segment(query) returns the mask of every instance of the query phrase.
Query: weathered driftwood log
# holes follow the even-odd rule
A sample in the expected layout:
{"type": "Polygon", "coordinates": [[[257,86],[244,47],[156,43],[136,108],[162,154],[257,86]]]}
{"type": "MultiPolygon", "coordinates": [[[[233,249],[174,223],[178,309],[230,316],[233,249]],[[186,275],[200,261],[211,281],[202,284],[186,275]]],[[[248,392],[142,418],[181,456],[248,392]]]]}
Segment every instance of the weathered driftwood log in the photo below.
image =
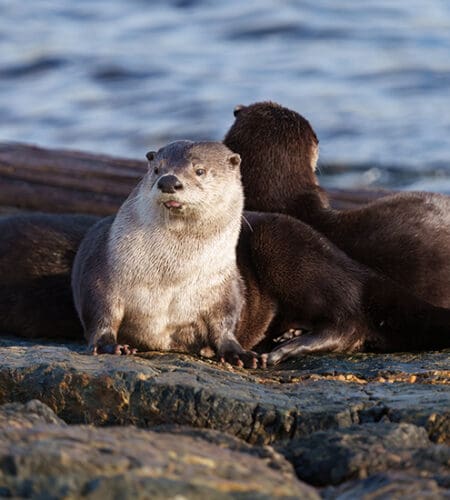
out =
{"type": "MultiPolygon", "coordinates": [[[[24,144],[12,143],[0,143],[0,211],[5,212],[17,210],[36,210],[52,212],[83,213],[106,215],[114,213],[146,170],[146,161],[128,159],[66,150],[52,150],[24,144]]],[[[337,208],[351,208],[386,195],[388,191],[380,190],[330,190],[332,205],[337,208]]]]}

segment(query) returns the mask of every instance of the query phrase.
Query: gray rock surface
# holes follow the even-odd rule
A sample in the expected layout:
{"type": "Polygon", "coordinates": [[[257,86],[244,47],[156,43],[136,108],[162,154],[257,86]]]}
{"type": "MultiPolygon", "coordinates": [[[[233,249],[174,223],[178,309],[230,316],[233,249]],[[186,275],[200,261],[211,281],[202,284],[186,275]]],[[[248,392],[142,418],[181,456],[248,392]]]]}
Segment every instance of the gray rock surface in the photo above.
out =
{"type": "Polygon", "coordinates": [[[0,415],[16,416],[12,425],[0,416],[0,496],[4,497],[59,498],[63,497],[96,499],[117,498],[182,498],[240,499],[301,498],[315,500],[320,498],[315,490],[297,480],[288,464],[280,468],[271,467],[270,457],[265,459],[249,453],[244,444],[225,439],[216,433],[215,440],[222,445],[211,442],[211,432],[203,437],[200,430],[192,435],[172,432],[157,432],[129,427],[98,428],[90,426],[68,426],[58,421],[55,414],[48,420],[52,411],[36,401],[23,406],[17,404],[12,408],[0,407],[0,415]],[[32,417],[35,425],[31,428],[27,425],[17,425],[24,415],[32,417]]]}
{"type": "MultiPolygon", "coordinates": [[[[289,464],[273,450],[272,445],[290,461],[301,479],[322,488],[322,494],[328,498],[366,498],[385,498],[383,491],[410,498],[409,492],[420,492],[433,498],[446,497],[450,484],[450,351],[420,354],[309,356],[266,370],[246,371],[185,355],[144,353],[137,357],[89,356],[80,344],[55,344],[2,338],[0,344],[0,403],[41,401],[54,411],[54,415],[41,408],[37,413],[54,432],[48,442],[81,442],[80,447],[88,453],[90,444],[108,438],[119,447],[132,440],[129,433],[143,433],[155,439],[172,439],[170,446],[177,450],[177,443],[199,441],[209,446],[206,457],[226,450],[235,462],[255,460],[263,475],[266,467],[279,478],[292,474],[289,464]],[[123,427],[105,428],[80,427],[79,424],[123,427]],[[89,435],[89,439],[74,438],[72,432],[89,435]],[[138,430],[130,425],[152,430],[138,430]]],[[[201,498],[209,487],[207,498],[223,498],[215,494],[233,495],[237,498],[258,498],[262,495],[275,496],[268,489],[242,493],[223,491],[217,486],[190,484],[185,476],[175,479],[161,473],[157,482],[140,473],[118,474],[104,479],[105,471],[99,471],[89,488],[85,474],[83,490],[91,495],[106,495],[109,487],[137,496],[140,491],[173,491],[172,486],[188,498],[201,498]]],[[[13,418],[21,422],[19,434],[15,434],[20,443],[35,426],[36,411],[28,406],[13,418]]],[[[59,498],[68,483],[61,483],[54,495],[59,498]]],[[[32,441],[25,455],[33,455],[36,442],[32,441]]],[[[20,487],[9,484],[10,492],[19,494],[20,487]]],[[[1,411],[16,411],[10,405],[1,411]]],[[[303,482],[291,483],[303,489],[303,482]]],[[[284,490],[278,496],[291,495],[284,490]]]]}
{"type": "Polygon", "coordinates": [[[0,402],[25,402],[31,399],[43,401],[68,423],[87,423],[97,425],[118,425],[131,424],[143,427],[171,423],[223,431],[255,444],[264,444],[308,435],[313,431],[347,427],[354,424],[384,420],[396,422],[407,422],[428,428],[437,442],[449,442],[448,423],[450,416],[450,381],[447,372],[449,353],[434,353],[434,367],[427,371],[421,362],[414,371],[411,360],[408,373],[391,367],[400,359],[406,364],[409,355],[372,356],[376,369],[371,365],[369,355],[362,356],[361,362],[371,366],[365,371],[357,361],[358,357],[351,358],[358,372],[352,373],[348,365],[341,371],[342,357],[324,356],[305,357],[300,363],[284,364],[283,369],[246,371],[220,365],[214,362],[176,354],[143,354],[138,357],[91,356],[84,353],[84,347],[76,344],[35,344],[23,341],[1,339],[0,344],[0,402]]]}
{"type": "Polygon", "coordinates": [[[431,478],[442,487],[450,487],[450,446],[431,444],[425,429],[411,424],[369,423],[342,429],[315,432],[310,437],[294,440],[280,449],[293,464],[299,477],[307,482],[318,486],[337,485],[347,480],[366,477],[382,471],[405,471],[413,477],[431,478]]]}
{"type": "Polygon", "coordinates": [[[434,480],[395,472],[396,473],[381,473],[373,475],[364,480],[356,481],[351,481],[338,488],[330,488],[324,491],[322,497],[328,500],[407,500],[442,500],[450,498],[450,493],[448,489],[441,488],[434,480]]]}

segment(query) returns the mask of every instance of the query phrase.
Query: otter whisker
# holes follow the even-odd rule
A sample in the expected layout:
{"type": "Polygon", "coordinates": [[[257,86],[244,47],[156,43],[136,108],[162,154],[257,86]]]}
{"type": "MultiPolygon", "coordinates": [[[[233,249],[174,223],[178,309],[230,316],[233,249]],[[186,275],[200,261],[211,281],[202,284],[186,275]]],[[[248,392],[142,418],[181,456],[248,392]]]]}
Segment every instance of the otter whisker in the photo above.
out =
{"type": "Polygon", "coordinates": [[[245,222],[251,231],[253,232],[253,228],[248,220],[244,215],[245,214],[242,214],[242,218],[245,222]]]}

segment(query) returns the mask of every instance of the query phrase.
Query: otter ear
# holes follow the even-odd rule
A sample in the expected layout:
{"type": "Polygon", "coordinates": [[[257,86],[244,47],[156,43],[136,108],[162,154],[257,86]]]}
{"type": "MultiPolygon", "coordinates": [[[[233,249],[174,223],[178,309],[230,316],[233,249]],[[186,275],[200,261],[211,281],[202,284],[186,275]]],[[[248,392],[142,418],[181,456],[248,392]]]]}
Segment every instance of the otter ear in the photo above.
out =
{"type": "Polygon", "coordinates": [[[154,151],[150,151],[146,153],[146,157],[148,161],[152,161],[154,158],[156,154],[156,152],[154,151]]]}
{"type": "Polygon", "coordinates": [[[241,158],[239,154],[232,154],[228,159],[232,169],[238,168],[241,162],[241,158]]]}
{"type": "Polygon", "coordinates": [[[315,172],[317,170],[317,166],[319,155],[319,148],[318,143],[314,145],[313,145],[311,153],[311,167],[313,172],[315,172]]]}
{"type": "Polygon", "coordinates": [[[236,106],[235,106],[233,110],[233,113],[236,118],[237,116],[241,110],[245,108],[245,106],[240,104],[236,106]]]}

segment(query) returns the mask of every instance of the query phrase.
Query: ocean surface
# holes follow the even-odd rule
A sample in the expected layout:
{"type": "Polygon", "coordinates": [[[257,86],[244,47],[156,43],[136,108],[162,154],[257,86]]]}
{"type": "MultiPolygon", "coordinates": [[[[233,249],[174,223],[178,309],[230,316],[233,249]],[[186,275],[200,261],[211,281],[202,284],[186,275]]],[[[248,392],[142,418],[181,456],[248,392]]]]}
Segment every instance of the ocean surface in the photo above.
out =
{"type": "Polygon", "coordinates": [[[234,105],[270,99],[299,111],[312,123],[320,139],[322,184],[341,187],[386,186],[403,189],[424,189],[450,193],[450,2],[446,0],[351,0],[259,0],[218,2],[205,0],[35,0],[0,0],[0,141],[23,141],[50,147],[70,148],[140,158],[148,151],[175,139],[221,139],[232,122],[234,105]]]}

